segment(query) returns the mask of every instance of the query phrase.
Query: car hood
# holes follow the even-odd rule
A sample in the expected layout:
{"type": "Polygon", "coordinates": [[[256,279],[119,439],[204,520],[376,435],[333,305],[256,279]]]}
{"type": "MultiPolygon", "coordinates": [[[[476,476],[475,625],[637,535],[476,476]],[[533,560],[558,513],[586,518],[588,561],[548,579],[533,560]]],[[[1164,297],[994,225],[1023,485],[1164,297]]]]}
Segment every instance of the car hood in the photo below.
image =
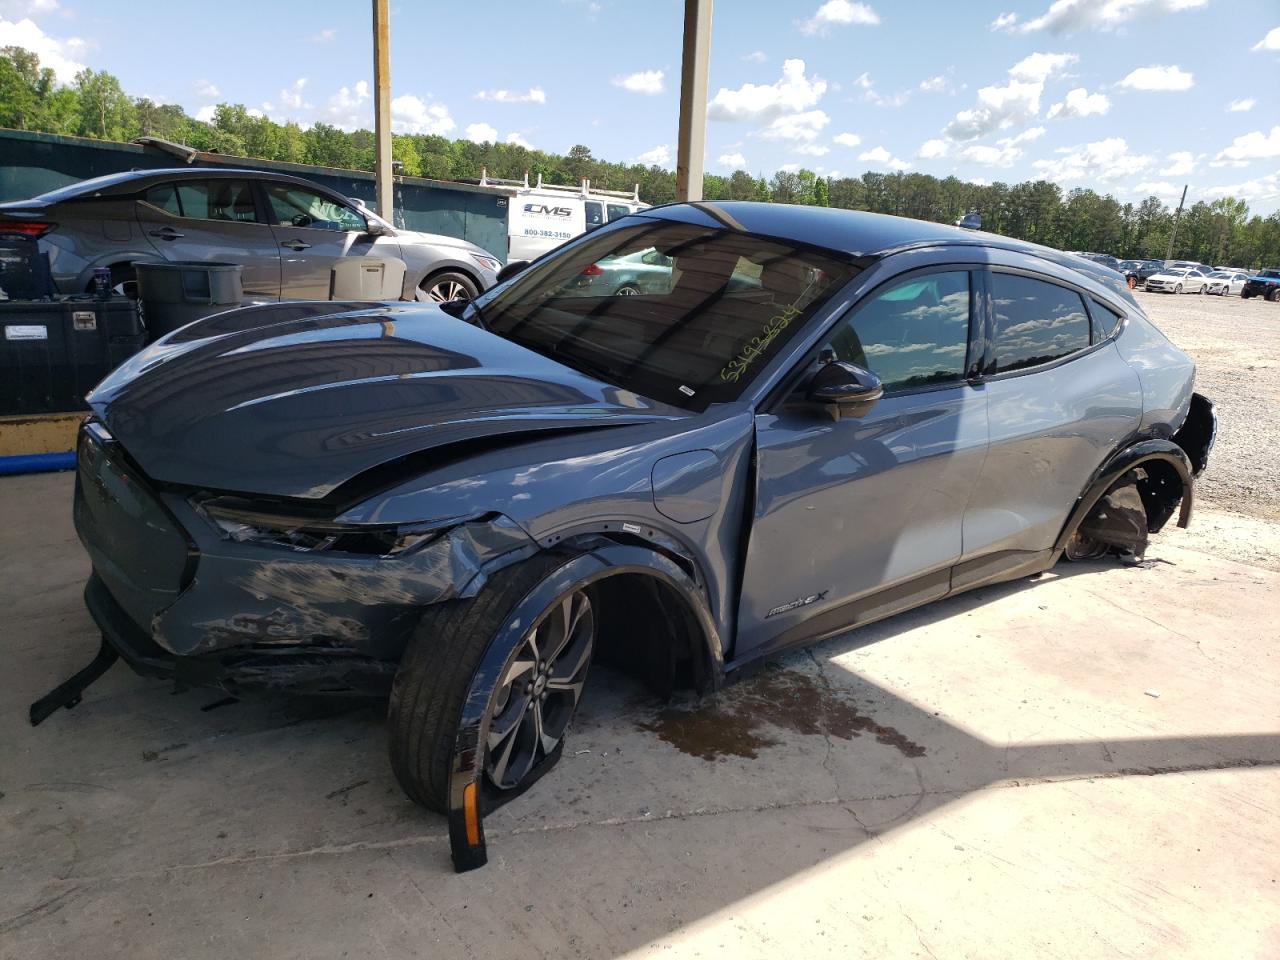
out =
{"type": "Polygon", "coordinates": [[[89,405],[142,471],[162,483],[267,496],[319,499],[367,471],[419,453],[412,469],[429,470],[434,451],[442,462],[497,443],[516,443],[547,431],[581,430],[688,417],[686,412],[603,383],[453,317],[431,304],[374,305],[194,338],[179,331],[160,340],[109,375],[88,397],[89,405]]]}
{"type": "Polygon", "coordinates": [[[1151,279],[1165,281],[1179,281],[1188,279],[1187,275],[1171,274],[1163,272],[1158,272],[1150,275],[1147,279],[1151,279]]]}

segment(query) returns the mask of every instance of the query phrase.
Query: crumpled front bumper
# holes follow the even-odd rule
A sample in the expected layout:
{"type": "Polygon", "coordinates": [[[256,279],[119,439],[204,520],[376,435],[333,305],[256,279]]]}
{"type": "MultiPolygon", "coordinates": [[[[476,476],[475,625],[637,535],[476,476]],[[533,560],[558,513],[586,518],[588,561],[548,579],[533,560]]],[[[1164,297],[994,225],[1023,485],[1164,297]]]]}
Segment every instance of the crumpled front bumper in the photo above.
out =
{"type": "Polygon", "coordinates": [[[231,681],[243,686],[304,687],[367,676],[389,680],[424,606],[477,593],[492,566],[533,553],[538,547],[517,524],[500,514],[460,521],[408,555],[388,558],[331,552],[300,552],[273,545],[234,541],[222,535],[179,492],[156,490],[112,443],[81,435],[74,510],[77,531],[95,568],[86,590],[86,605],[109,642],[140,672],[200,683],[231,681]]]}

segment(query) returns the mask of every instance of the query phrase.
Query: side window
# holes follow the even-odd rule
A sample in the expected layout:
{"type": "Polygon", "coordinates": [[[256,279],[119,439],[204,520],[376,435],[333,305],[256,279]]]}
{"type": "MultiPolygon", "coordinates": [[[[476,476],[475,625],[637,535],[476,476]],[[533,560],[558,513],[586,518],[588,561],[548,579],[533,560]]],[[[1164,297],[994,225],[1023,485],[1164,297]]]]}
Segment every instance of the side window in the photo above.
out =
{"type": "Polygon", "coordinates": [[[175,187],[172,183],[152,187],[145,192],[144,201],[174,216],[182,216],[175,187]]]}
{"type": "Polygon", "coordinates": [[[1088,305],[1093,320],[1094,328],[1093,342],[1099,342],[1111,336],[1119,325],[1122,315],[1095,300],[1088,305]]]}
{"type": "Polygon", "coordinates": [[[1090,342],[1090,322],[1080,295],[1073,291],[1050,283],[1014,275],[993,272],[991,278],[995,320],[994,342],[997,373],[1022,369],[1047,363],[1087,347],[1090,342]]]}
{"type": "Polygon", "coordinates": [[[604,222],[604,216],[603,207],[601,203],[594,201],[585,201],[584,203],[586,230],[589,231],[601,226],[604,222]]]}
{"type": "Polygon", "coordinates": [[[964,378],[970,319],[970,279],[967,270],[920,275],[891,284],[840,324],[824,351],[827,358],[850,362],[873,371],[888,390],[959,381],[964,378]]]}
{"type": "Polygon", "coordinates": [[[630,215],[631,211],[629,207],[621,204],[608,204],[607,207],[608,220],[611,222],[624,217],[630,215]]]}
{"type": "Polygon", "coordinates": [[[258,222],[256,208],[250,184],[243,180],[216,179],[211,180],[182,182],[177,185],[177,194],[182,217],[190,219],[225,221],[258,222]]]}
{"type": "Polygon", "coordinates": [[[295,185],[265,182],[270,207],[277,223],[290,226],[346,232],[363,232],[367,230],[367,222],[352,209],[336,202],[324,195],[295,185]]]}

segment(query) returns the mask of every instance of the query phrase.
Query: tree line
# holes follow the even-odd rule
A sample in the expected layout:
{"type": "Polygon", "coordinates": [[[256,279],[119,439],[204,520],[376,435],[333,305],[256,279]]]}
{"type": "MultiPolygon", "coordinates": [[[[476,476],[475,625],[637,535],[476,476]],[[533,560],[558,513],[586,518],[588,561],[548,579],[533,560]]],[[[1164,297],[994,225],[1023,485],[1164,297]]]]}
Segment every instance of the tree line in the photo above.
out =
{"type": "MultiPolygon", "coordinates": [[[[804,169],[757,177],[739,169],[730,175],[704,174],[704,197],[822,205],[952,223],[971,209],[980,212],[986,230],[1063,249],[1106,252],[1121,258],[1165,258],[1174,229],[1175,212],[1154,195],[1134,204],[1083,187],[1066,191],[1050,181],[980,184],[917,173],[865,173],[858,177],[826,178],[804,169]]],[[[127,95],[117,78],[105,71],[82,70],[70,85],[61,85],[33,52],[17,47],[0,48],[0,127],[119,141],[150,135],[221,154],[361,170],[374,168],[374,135],[368,130],[347,131],[321,122],[304,129],[295,122],[278,123],[237,104],[219,104],[209,122],[193,119],[180,106],[127,95]]],[[[594,188],[628,190],[638,185],[642,200],[657,204],[675,199],[675,173],[655,165],[626,164],[597,159],[586,145],[575,145],[564,155],[503,143],[480,143],[434,135],[412,134],[393,137],[393,156],[405,175],[447,180],[488,176],[509,179],[542,176],[547,182],[574,183],[589,177],[594,188]]],[[[1266,217],[1251,215],[1244,200],[1226,198],[1193,204],[1182,213],[1171,255],[1181,259],[1252,268],[1280,265],[1280,211],[1266,217]]]]}

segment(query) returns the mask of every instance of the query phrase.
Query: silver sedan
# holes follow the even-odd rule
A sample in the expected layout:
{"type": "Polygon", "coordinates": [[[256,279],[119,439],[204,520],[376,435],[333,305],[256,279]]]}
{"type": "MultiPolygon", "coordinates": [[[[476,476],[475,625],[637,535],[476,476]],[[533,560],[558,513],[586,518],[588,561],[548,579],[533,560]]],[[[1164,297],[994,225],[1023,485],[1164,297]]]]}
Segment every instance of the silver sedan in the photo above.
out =
{"type": "Polygon", "coordinates": [[[184,168],[120,173],[78,182],[27,200],[0,204],[0,229],[37,237],[48,256],[55,286],[63,294],[83,293],[91,286],[96,268],[109,267],[113,286],[129,290],[137,262],[210,261],[240,264],[246,299],[329,299],[333,267],[343,258],[361,256],[397,258],[407,265],[400,298],[430,300],[470,299],[494,284],[501,261],[473,243],[451,237],[398,229],[359,204],[313,182],[297,177],[255,170],[184,168]]]}

